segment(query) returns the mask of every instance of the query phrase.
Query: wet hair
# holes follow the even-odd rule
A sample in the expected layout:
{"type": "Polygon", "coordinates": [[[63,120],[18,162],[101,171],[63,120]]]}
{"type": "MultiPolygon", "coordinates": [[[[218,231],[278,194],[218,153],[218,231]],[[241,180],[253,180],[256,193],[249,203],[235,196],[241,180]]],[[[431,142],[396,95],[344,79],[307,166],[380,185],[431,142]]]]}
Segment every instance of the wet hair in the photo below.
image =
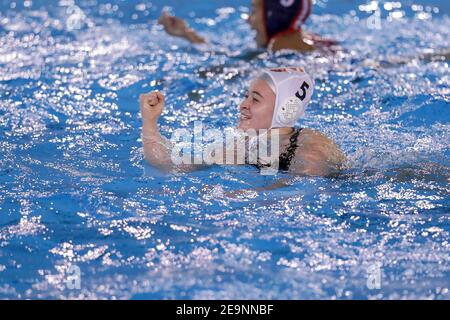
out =
{"type": "Polygon", "coordinates": [[[262,73],[256,78],[265,81],[271,89],[276,96],[276,89],[275,84],[270,76],[266,73],[262,73]]]}

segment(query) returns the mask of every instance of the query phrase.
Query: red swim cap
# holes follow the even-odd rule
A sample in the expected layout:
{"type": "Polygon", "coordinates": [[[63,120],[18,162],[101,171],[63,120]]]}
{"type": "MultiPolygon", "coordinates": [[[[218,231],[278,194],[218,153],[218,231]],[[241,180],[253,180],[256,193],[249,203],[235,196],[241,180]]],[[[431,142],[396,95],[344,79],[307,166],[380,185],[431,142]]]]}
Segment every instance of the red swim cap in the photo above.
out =
{"type": "Polygon", "coordinates": [[[264,18],[267,35],[269,40],[283,32],[290,31],[300,30],[301,26],[307,19],[311,13],[312,5],[312,0],[264,0],[263,3],[264,18]]]}

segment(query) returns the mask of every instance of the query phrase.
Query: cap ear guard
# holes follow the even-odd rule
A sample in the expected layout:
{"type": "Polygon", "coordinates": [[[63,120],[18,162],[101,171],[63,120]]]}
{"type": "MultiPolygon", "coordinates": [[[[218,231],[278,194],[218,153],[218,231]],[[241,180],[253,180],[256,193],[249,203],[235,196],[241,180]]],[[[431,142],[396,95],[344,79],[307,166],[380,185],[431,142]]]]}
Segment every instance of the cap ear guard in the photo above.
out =
{"type": "Polygon", "coordinates": [[[294,127],[297,121],[304,113],[307,105],[310,101],[313,93],[314,83],[310,76],[301,68],[281,68],[277,69],[264,70],[263,74],[268,75],[271,79],[275,88],[276,101],[272,121],[271,128],[282,127],[294,127]]]}

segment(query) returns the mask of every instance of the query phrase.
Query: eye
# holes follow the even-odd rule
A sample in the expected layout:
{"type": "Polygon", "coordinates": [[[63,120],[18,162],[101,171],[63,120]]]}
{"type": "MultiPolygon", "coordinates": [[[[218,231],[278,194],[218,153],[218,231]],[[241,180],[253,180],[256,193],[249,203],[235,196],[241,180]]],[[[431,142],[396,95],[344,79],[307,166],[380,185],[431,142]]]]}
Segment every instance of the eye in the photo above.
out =
{"type": "Polygon", "coordinates": [[[259,102],[259,100],[256,95],[253,94],[252,96],[252,100],[255,102],[259,102]]]}

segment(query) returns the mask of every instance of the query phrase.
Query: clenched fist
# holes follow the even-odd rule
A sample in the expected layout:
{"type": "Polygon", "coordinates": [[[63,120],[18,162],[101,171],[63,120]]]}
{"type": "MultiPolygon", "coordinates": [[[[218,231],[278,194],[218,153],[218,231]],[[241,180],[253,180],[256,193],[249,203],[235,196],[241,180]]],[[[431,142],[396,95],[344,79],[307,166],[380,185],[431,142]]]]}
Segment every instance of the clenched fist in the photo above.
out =
{"type": "Polygon", "coordinates": [[[143,121],[156,121],[162,113],[165,103],[165,97],[160,91],[155,91],[150,93],[140,95],[140,108],[143,121]]]}

